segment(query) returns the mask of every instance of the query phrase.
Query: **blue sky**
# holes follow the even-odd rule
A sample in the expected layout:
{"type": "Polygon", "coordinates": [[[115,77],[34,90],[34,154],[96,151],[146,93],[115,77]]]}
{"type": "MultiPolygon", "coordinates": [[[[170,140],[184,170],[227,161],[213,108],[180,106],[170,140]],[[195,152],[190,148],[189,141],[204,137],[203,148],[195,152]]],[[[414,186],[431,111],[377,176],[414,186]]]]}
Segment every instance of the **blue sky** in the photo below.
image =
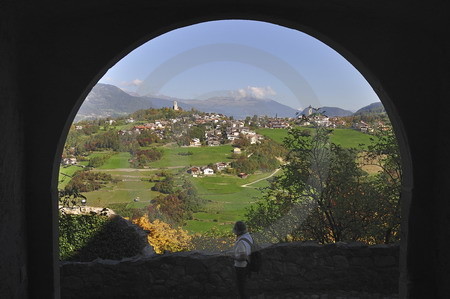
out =
{"type": "Polygon", "coordinates": [[[226,90],[242,96],[252,96],[272,99],[296,109],[304,108],[310,105],[315,107],[326,106],[334,106],[354,111],[379,99],[369,84],[355,68],[337,52],[318,40],[302,32],[263,22],[239,20],[227,20],[202,23],[174,30],[151,40],[131,52],[108,71],[99,82],[115,85],[125,90],[146,94],[163,95],[183,99],[202,99],[221,94],[226,90]]]}

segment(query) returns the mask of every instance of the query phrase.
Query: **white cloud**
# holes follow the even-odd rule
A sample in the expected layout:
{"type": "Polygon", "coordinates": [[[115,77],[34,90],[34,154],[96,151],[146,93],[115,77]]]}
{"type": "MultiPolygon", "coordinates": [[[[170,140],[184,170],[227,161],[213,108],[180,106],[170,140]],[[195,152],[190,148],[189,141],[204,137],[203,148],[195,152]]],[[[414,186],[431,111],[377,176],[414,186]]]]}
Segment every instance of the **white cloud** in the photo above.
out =
{"type": "Polygon", "coordinates": [[[140,86],[143,82],[144,81],[139,79],[135,79],[131,81],[122,81],[121,84],[123,86],[132,86],[136,87],[140,86]]]}
{"type": "Polygon", "coordinates": [[[246,86],[248,87],[237,90],[237,95],[242,98],[245,97],[252,97],[256,98],[261,99],[269,98],[276,95],[276,93],[270,86],[264,87],[260,87],[246,86]]]}
{"type": "Polygon", "coordinates": [[[114,81],[113,80],[113,78],[111,77],[103,77],[101,80],[108,82],[114,81]]]}

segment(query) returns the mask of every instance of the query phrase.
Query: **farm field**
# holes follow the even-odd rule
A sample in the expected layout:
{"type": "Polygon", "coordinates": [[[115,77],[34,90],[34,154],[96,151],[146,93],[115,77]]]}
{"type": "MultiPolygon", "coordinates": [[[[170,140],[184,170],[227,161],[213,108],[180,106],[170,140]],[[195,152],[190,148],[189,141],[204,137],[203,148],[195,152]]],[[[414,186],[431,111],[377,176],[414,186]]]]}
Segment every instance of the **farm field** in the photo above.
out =
{"type": "MultiPolygon", "coordinates": [[[[204,232],[216,226],[220,230],[230,230],[234,222],[243,218],[245,213],[245,209],[255,202],[261,193],[258,188],[267,185],[267,181],[263,180],[247,187],[242,187],[242,185],[247,184],[270,175],[272,173],[258,173],[260,174],[251,175],[245,179],[230,175],[216,175],[194,178],[189,176],[191,181],[197,189],[199,196],[207,201],[201,212],[193,213],[194,220],[188,220],[184,228],[192,233],[204,232]]],[[[150,189],[155,184],[148,181],[150,177],[154,175],[156,171],[136,172],[122,171],[118,170],[113,172],[98,169],[98,171],[106,172],[112,175],[114,179],[119,180],[116,184],[110,183],[105,187],[99,190],[83,193],[88,199],[88,205],[103,207],[120,203],[126,203],[126,208],[139,208],[147,206],[151,200],[161,194],[150,189]],[[139,196],[139,203],[133,200],[139,196]]]]}
{"type": "Polygon", "coordinates": [[[258,173],[260,174],[250,175],[247,179],[242,179],[238,177],[226,175],[222,176],[215,176],[199,178],[193,178],[192,181],[197,188],[200,196],[208,201],[203,211],[198,213],[194,213],[194,220],[188,220],[185,229],[194,232],[204,232],[213,227],[217,227],[220,231],[230,231],[235,221],[243,219],[247,208],[260,198],[261,192],[258,188],[268,184],[266,180],[261,181],[253,185],[246,187],[241,186],[247,184],[270,175],[272,173],[258,173]]]}
{"type": "MultiPolygon", "coordinates": [[[[222,231],[230,231],[234,222],[243,219],[247,208],[261,197],[261,188],[268,186],[267,178],[273,173],[254,173],[243,180],[235,175],[217,174],[210,176],[192,177],[186,173],[186,169],[191,166],[205,166],[211,163],[232,161],[232,145],[223,145],[215,147],[180,147],[171,145],[157,147],[164,153],[162,159],[148,164],[148,168],[142,169],[130,168],[129,160],[132,156],[127,152],[97,152],[90,155],[87,159],[97,156],[110,156],[103,165],[93,170],[110,174],[115,182],[111,182],[99,190],[82,193],[87,197],[89,206],[105,207],[117,204],[125,204],[127,208],[140,208],[148,206],[151,200],[161,194],[151,190],[155,183],[149,181],[162,169],[174,173],[178,178],[182,176],[189,179],[195,186],[200,197],[207,201],[201,211],[193,214],[193,219],[186,221],[185,229],[192,233],[200,233],[205,232],[214,227],[222,231]],[[247,186],[242,186],[250,183],[254,183],[247,186]],[[140,201],[135,200],[138,196],[140,201]]],[[[345,147],[357,147],[362,143],[368,143],[371,136],[354,130],[346,129],[335,129],[330,140],[345,147]]],[[[68,183],[69,179],[77,170],[83,169],[79,166],[60,167],[59,188],[62,189],[68,183]]],[[[287,129],[257,129],[258,133],[266,136],[280,143],[287,134],[287,129]]],[[[79,164],[88,165],[87,160],[79,164]]]]}
{"type": "Polygon", "coordinates": [[[108,186],[99,190],[83,193],[88,199],[88,205],[92,206],[105,207],[112,204],[123,203],[127,203],[127,207],[132,207],[134,208],[147,206],[153,198],[160,194],[159,193],[151,190],[153,184],[143,181],[138,182],[122,181],[113,186],[108,186]],[[137,197],[141,198],[139,202],[133,202],[137,197]]]}
{"type": "MultiPolygon", "coordinates": [[[[344,147],[349,148],[351,147],[358,148],[361,143],[366,145],[370,143],[370,139],[374,136],[367,134],[351,129],[333,129],[333,132],[330,137],[331,142],[344,147]]],[[[287,135],[288,129],[276,129],[262,128],[256,130],[257,133],[266,136],[276,142],[282,144],[284,139],[287,135]]]]}
{"type": "Polygon", "coordinates": [[[155,168],[161,168],[179,166],[195,166],[208,165],[209,163],[224,162],[231,162],[232,149],[232,145],[220,145],[222,146],[208,147],[178,147],[174,146],[168,147],[159,147],[163,152],[163,159],[150,163],[150,167],[155,168]],[[193,155],[181,155],[190,151],[193,155]]]}
{"type": "MultiPolygon", "coordinates": [[[[187,178],[194,184],[200,197],[207,201],[201,212],[194,213],[193,220],[188,220],[184,228],[191,233],[204,232],[214,227],[224,231],[229,231],[235,221],[243,219],[246,210],[261,194],[259,188],[269,185],[264,179],[272,173],[258,173],[250,175],[244,179],[240,178],[235,175],[221,174],[215,174],[211,176],[197,177],[192,177],[186,173],[186,168],[192,165],[201,166],[217,162],[231,162],[232,145],[214,147],[159,147],[163,152],[163,159],[149,164],[149,169],[140,169],[130,168],[128,161],[131,157],[128,152],[113,153],[109,152],[99,152],[89,155],[88,159],[97,156],[110,156],[103,165],[92,170],[110,174],[115,182],[111,182],[99,190],[83,193],[87,198],[89,206],[105,207],[118,204],[125,204],[125,208],[140,208],[148,206],[151,200],[161,194],[151,190],[155,183],[149,181],[162,169],[187,178]],[[256,183],[245,187],[241,186],[261,179],[256,183]],[[190,155],[178,155],[187,152],[193,153],[190,155]],[[134,201],[138,196],[140,201],[134,201]]],[[[72,175],[77,170],[82,169],[78,165],[60,169],[67,175],[72,175]]],[[[58,185],[61,190],[69,180],[67,179],[58,185]]],[[[88,161],[83,162],[86,166],[88,161]]]]}
{"type": "Polygon", "coordinates": [[[79,165],[62,166],[61,165],[59,170],[58,185],[58,189],[64,189],[65,186],[69,183],[70,179],[74,174],[75,172],[83,169],[83,166],[85,166],[89,163],[86,161],[84,161],[79,163],[79,165]]]}
{"type": "Polygon", "coordinates": [[[360,144],[369,145],[371,142],[370,138],[374,138],[374,136],[367,134],[351,129],[334,129],[332,134],[330,138],[331,142],[346,148],[359,148],[360,144]]]}
{"type": "Polygon", "coordinates": [[[131,158],[131,154],[127,152],[119,152],[121,153],[113,154],[101,167],[100,165],[99,169],[111,169],[122,168],[126,168],[130,167],[128,160],[131,158]]]}

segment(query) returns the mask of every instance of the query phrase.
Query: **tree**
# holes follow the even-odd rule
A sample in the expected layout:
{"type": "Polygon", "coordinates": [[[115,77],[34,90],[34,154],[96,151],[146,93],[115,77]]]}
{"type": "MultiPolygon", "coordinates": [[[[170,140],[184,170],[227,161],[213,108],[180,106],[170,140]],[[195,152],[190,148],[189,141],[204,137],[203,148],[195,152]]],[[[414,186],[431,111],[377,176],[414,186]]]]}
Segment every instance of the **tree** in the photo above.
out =
{"type": "Polygon", "coordinates": [[[184,180],[183,183],[181,190],[179,192],[178,196],[183,203],[183,208],[185,211],[192,212],[197,212],[205,204],[205,200],[199,197],[197,190],[193,184],[188,180],[184,180]]]}
{"type": "Polygon", "coordinates": [[[183,202],[180,199],[176,194],[170,194],[166,196],[161,195],[152,200],[152,205],[151,210],[154,206],[159,214],[161,213],[165,219],[169,220],[169,222],[174,223],[181,224],[187,211],[184,210],[183,202]]]}
{"type": "Polygon", "coordinates": [[[114,181],[113,180],[112,176],[109,174],[101,172],[85,171],[77,171],[72,178],[65,188],[66,191],[71,190],[75,190],[79,192],[88,192],[97,190],[105,186],[110,182],[114,181]]]}
{"type": "Polygon", "coordinates": [[[150,148],[152,149],[149,149],[133,151],[131,153],[133,156],[130,163],[132,167],[140,168],[145,166],[151,162],[161,159],[163,154],[161,150],[154,148],[150,148]]]}
{"type": "Polygon", "coordinates": [[[246,216],[250,228],[259,232],[260,236],[271,241],[281,241],[315,239],[323,243],[352,240],[379,242],[379,230],[377,230],[376,212],[380,210],[380,203],[377,199],[377,191],[371,178],[358,165],[358,151],[354,149],[345,149],[330,142],[328,136],[331,131],[322,127],[316,127],[313,134],[304,134],[298,127],[290,130],[284,144],[289,151],[286,156],[282,174],[274,179],[266,190],[262,199],[259,203],[248,210],[246,216]]]}
{"type": "Polygon", "coordinates": [[[152,190],[160,192],[166,194],[170,194],[174,192],[175,191],[175,187],[174,180],[172,175],[167,174],[164,180],[155,183],[155,184],[152,188],[152,190]]]}
{"type": "Polygon", "coordinates": [[[365,155],[364,160],[366,165],[376,165],[380,170],[375,176],[373,183],[375,187],[377,199],[379,203],[377,211],[376,210],[379,228],[383,233],[384,242],[387,243],[398,241],[400,237],[400,220],[401,192],[402,174],[401,159],[399,149],[396,138],[391,126],[387,126],[376,131],[374,138],[371,138],[372,142],[365,155]]]}
{"type": "Polygon", "coordinates": [[[250,146],[250,140],[245,137],[241,132],[238,139],[234,140],[233,145],[237,147],[244,148],[250,146]]]}
{"type": "Polygon", "coordinates": [[[205,127],[203,126],[193,126],[189,131],[188,136],[189,134],[189,138],[194,139],[192,138],[197,138],[201,141],[204,141],[205,139],[205,127]]]}

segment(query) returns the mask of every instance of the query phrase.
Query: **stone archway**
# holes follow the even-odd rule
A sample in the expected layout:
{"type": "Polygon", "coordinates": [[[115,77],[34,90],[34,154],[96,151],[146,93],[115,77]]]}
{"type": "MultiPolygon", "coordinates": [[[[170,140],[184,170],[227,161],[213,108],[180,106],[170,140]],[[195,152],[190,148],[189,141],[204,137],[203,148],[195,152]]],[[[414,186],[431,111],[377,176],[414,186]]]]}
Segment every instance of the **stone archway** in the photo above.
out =
{"type": "MultiPolygon", "coordinates": [[[[325,42],[344,56],[363,74],[376,90],[386,107],[395,126],[402,151],[405,171],[403,220],[413,219],[402,226],[407,237],[402,238],[402,287],[404,296],[426,294],[426,290],[436,290],[438,276],[445,282],[444,270],[440,269],[435,256],[448,260],[445,250],[445,239],[433,229],[441,223],[446,223],[438,209],[442,210],[448,205],[439,199],[439,191],[429,189],[436,175],[445,173],[437,164],[436,158],[429,154],[430,149],[439,156],[446,146],[438,143],[438,132],[421,136],[416,132],[424,128],[432,130],[433,125],[416,123],[422,113],[418,106],[424,98],[441,106],[446,91],[438,89],[443,71],[437,66],[447,57],[428,33],[435,27],[430,23],[412,33],[407,29],[408,25],[414,26],[416,19],[410,15],[422,14],[420,7],[405,8],[400,4],[390,4],[389,11],[377,4],[357,5],[351,1],[341,1],[338,6],[332,1],[324,3],[272,2],[245,1],[238,3],[222,0],[212,5],[201,0],[188,2],[174,1],[167,4],[136,0],[130,8],[115,2],[78,3],[66,8],[51,9],[53,4],[29,4],[21,13],[23,20],[20,38],[21,45],[16,55],[20,58],[20,95],[23,121],[27,148],[23,147],[26,171],[23,175],[28,188],[23,194],[27,199],[27,224],[24,230],[27,237],[29,292],[45,299],[57,295],[58,281],[56,235],[56,219],[55,168],[48,167],[57,162],[65,135],[82,99],[108,68],[134,48],[151,38],[172,29],[208,20],[235,18],[261,20],[301,30],[325,42]],[[429,235],[436,241],[431,249],[421,242],[429,235]],[[431,207],[419,199],[430,197],[437,207],[431,207]],[[32,121],[36,115],[43,117],[38,126],[32,121]],[[398,15],[402,17],[402,25],[398,21],[398,15]],[[435,254],[427,254],[431,250],[435,254]]],[[[437,186],[444,188],[446,180],[440,177],[437,186]]],[[[424,18],[432,22],[434,15],[425,13],[424,18]]]]}
{"type": "MultiPolygon", "coordinates": [[[[403,192],[402,196],[404,213],[403,214],[404,221],[407,221],[408,217],[406,212],[410,202],[410,195],[412,183],[411,161],[407,142],[402,124],[394,107],[391,100],[381,85],[379,80],[370,71],[357,57],[348,51],[341,45],[309,28],[304,28],[300,25],[298,26],[291,26],[291,28],[307,33],[317,38],[336,50],[358,69],[366,78],[375,90],[385,106],[389,116],[393,122],[396,133],[402,151],[403,165],[405,177],[405,181],[403,184],[403,192]]],[[[78,99],[78,103],[75,105],[76,109],[75,108],[71,111],[71,115],[75,114],[84,99],[84,95],[78,99]]],[[[152,35],[149,37],[140,39],[138,46],[154,36],[152,35]]],[[[135,43],[133,46],[125,51],[119,51],[119,53],[129,52],[137,47],[135,43]]],[[[109,69],[106,67],[100,71],[97,77],[101,76],[109,69]]],[[[115,61],[119,61],[124,55],[120,54],[112,60],[115,61]]],[[[402,240],[404,249],[406,245],[406,234],[404,234],[402,240]]],[[[60,147],[62,147],[64,140],[60,140],[60,147]]],[[[403,223],[403,227],[407,227],[407,223],[403,223]]],[[[85,89],[86,94],[90,89],[85,89]]],[[[95,84],[95,82],[91,81],[91,85],[95,84]]],[[[283,22],[277,24],[281,26],[283,22]]],[[[63,132],[62,137],[66,136],[63,132]]],[[[187,24],[191,24],[189,20],[187,24]]],[[[402,259],[406,256],[402,255],[402,259]]]]}

